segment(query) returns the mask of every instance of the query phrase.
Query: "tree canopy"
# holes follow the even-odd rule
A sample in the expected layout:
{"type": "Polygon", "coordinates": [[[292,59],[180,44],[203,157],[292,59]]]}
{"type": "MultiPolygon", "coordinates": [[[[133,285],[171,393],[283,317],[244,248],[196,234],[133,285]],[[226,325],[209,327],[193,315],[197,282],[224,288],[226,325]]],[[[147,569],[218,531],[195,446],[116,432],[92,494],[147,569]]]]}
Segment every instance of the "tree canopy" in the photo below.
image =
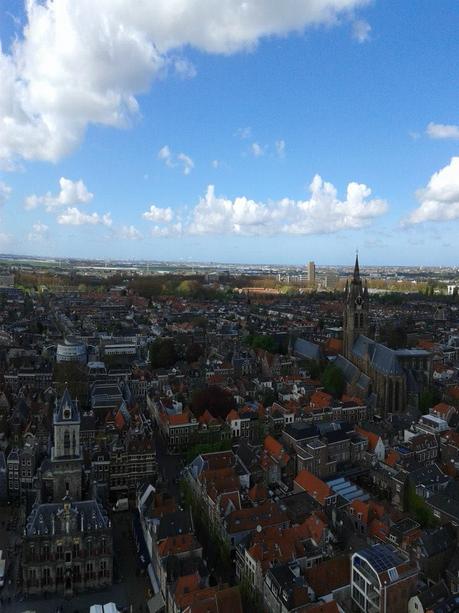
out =
{"type": "Polygon", "coordinates": [[[235,399],[229,391],[217,385],[210,385],[210,386],[200,389],[194,391],[191,402],[191,408],[194,414],[198,417],[202,415],[207,410],[215,417],[225,419],[229,412],[236,407],[235,399]]]}
{"type": "Polygon", "coordinates": [[[168,368],[174,365],[177,361],[178,357],[174,343],[171,339],[166,339],[158,338],[150,345],[149,352],[150,363],[153,368],[168,368]]]}
{"type": "Polygon", "coordinates": [[[325,369],[322,375],[321,382],[326,391],[331,394],[336,398],[340,398],[345,390],[346,383],[342,371],[338,367],[333,364],[329,364],[325,369]]]}

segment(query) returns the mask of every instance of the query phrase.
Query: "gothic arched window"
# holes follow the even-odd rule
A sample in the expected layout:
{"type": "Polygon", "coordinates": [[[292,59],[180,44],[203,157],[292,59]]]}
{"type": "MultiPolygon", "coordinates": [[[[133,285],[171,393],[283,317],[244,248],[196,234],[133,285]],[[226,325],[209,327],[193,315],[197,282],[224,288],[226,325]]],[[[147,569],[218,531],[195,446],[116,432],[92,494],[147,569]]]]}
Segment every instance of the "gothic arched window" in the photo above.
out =
{"type": "Polygon", "coordinates": [[[70,451],[70,435],[68,431],[67,430],[64,434],[64,453],[65,455],[69,455],[70,451]]]}

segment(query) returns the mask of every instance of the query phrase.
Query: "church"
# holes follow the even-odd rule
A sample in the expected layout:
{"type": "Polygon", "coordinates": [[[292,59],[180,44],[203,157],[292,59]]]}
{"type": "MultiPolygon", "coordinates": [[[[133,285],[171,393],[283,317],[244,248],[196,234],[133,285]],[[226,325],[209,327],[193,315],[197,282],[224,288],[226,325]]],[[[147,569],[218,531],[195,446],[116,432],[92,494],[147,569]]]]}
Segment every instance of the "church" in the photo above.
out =
{"type": "Polygon", "coordinates": [[[384,417],[391,413],[401,413],[408,407],[418,408],[420,394],[425,386],[430,384],[432,373],[432,355],[427,351],[416,349],[392,349],[369,337],[369,295],[367,283],[363,284],[360,273],[357,255],[352,279],[346,283],[343,318],[343,355],[338,356],[335,363],[343,373],[350,393],[369,399],[376,413],[384,417]]]}

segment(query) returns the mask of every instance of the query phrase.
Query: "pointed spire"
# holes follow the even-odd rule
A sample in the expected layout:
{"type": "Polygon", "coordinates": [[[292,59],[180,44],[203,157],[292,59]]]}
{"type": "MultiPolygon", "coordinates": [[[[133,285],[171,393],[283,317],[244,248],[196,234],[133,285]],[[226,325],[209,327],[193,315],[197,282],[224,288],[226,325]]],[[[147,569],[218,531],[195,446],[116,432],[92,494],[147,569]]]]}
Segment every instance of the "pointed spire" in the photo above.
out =
{"type": "Polygon", "coordinates": [[[358,256],[358,249],[356,252],[356,258],[355,262],[353,280],[355,281],[359,281],[360,279],[360,274],[358,256]]]}

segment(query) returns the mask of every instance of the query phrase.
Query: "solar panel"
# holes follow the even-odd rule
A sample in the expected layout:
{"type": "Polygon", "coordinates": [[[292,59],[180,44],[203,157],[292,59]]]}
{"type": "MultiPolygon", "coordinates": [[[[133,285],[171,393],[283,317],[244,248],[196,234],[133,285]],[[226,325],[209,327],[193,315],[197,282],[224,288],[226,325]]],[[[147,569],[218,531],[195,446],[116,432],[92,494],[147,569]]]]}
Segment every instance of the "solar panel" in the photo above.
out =
{"type": "Polygon", "coordinates": [[[379,544],[364,550],[357,552],[368,561],[378,573],[390,569],[392,569],[402,563],[403,559],[399,556],[395,550],[388,546],[379,544]]]}

